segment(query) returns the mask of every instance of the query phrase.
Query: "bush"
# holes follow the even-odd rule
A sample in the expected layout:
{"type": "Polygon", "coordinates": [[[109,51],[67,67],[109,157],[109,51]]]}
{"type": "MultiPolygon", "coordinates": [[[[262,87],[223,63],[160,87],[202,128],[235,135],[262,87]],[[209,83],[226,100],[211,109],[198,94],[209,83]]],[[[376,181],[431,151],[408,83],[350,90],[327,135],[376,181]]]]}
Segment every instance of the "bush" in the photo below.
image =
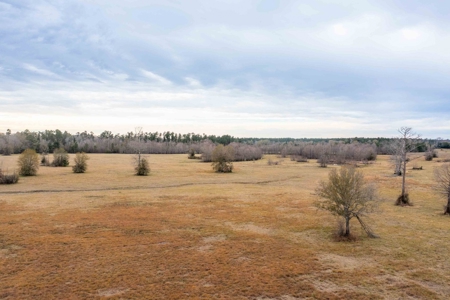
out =
{"type": "Polygon", "coordinates": [[[47,153],[43,153],[41,157],[41,166],[50,166],[50,162],[48,156],[48,154],[47,153]]]}
{"type": "Polygon", "coordinates": [[[300,155],[291,155],[291,161],[302,162],[308,162],[308,159],[307,158],[300,155]]]}
{"type": "Polygon", "coordinates": [[[146,176],[149,174],[150,170],[150,168],[148,162],[146,158],[141,158],[140,155],[135,168],[136,173],[135,174],[139,176],[146,176]]]}
{"type": "Polygon", "coordinates": [[[234,159],[234,149],[231,145],[225,146],[224,146],[220,144],[214,150],[212,154],[212,159],[213,163],[212,164],[214,171],[222,173],[227,173],[232,172],[233,168],[233,166],[232,162],[234,159]]]}
{"type": "Polygon", "coordinates": [[[199,159],[201,158],[195,155],[195,151],[194,149],[190,149],[188,156],[188,159],[199,159]]]}
{"type": "Polygon", "coordinates": [[[14,184],[18,182],[19,180],[19,175],[15,172],[12,174],[4,174],[0,168],[0,184],[14,184]]]}
{"type": "Polygon", "coordinates": [[[276,160],[274,161],[271,159],[268,160],[268,165],[281,165],[282,161],[283,160],[276,160]]]}
{"type": "Polygon", "coordinates": [[[408,193],[403,194],[405,195],[400,195],[397,199],[395,203],[395,205],[400,206],[412,206],[412,204],[410,200],[409,195],[408,193]]]}
{"type": "Polygon", "coordinates": [[[83,152],[81,153],[76,153],[75,160],[74,158],[75,164],[72,168],[73,172],[76,173],[84,173],[87,169],[87,160],[90,158],[83,152]]]}
{"type": "Polygon", "coordinates": [[[64,148],[57,148],[59,149],[55,149],[53,153],[54,159],[51,165],[55,167],[67,167],[69,164],[69,156],[67,152],[64,148]]]}
{"type": "Polygon", "coordinates": [[[425,153],[425,160],[428,161],[432,161],[434,156],[433,155],[433,151],[429,151],[425,153]]]}
{"type": "Polygon", "coordinates": [[[27,149],[21,153],[18,160],[19,168],[19,174],[23,176],[33,176],[37,174],[37,171],[39,167],[39,157],[35,150],[31,149],[27,149]]]}

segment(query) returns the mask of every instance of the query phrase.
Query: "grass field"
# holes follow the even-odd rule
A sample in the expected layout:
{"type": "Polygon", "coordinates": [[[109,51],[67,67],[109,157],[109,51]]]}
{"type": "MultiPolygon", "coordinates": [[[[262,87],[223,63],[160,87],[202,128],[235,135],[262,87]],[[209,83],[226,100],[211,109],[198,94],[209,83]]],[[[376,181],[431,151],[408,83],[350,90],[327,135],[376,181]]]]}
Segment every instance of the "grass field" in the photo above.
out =
{"type": "MultiPolygon", "coordinates": [[[[337,222],[333,215],[314,209],[314,190],[321,179],[326,179],[330,169],[338,167],[319,168],[316,162],[296,163],[285,158],[281,165],[269,166],[267,160],[275,156],[266,156],[260,161],[235,163],[235,172],[230,174],[214,174],[210,164],[187,159],[187,155],[148,155],[152,173],[146,177],[133,176],[132,155],[91,154],[87,174],[73,174],[71,168],[40,167],[37,177],[22,177],[17,185],[0,185],[0,299],[286,299],[450,299],[450,262],[448,257],[450,246],[450,217],[442,215],[444,201],[432,192],[433,167],[442,164],[436,161],[450,156],[450,152],[439,151],[440,158],[427,162],[421,157],[408,165],[407,182],[413,207],[399,207],[392,205],[400,192],[401,178],[394,176],[387,157],[379,156],[377,162],[360,168],[368,180],[378,185],[381,211],[368,220],[380,239],[367,239],[355,221],[352,228],[358,239],[352,242],[335,242],[332,237],[337,222]],[[423,167],[421,171],[410,170],[414,162],[423,167]]],[[[11,170],[16,166],[17,156],[0,157],[3,168],[11,170]]]]}

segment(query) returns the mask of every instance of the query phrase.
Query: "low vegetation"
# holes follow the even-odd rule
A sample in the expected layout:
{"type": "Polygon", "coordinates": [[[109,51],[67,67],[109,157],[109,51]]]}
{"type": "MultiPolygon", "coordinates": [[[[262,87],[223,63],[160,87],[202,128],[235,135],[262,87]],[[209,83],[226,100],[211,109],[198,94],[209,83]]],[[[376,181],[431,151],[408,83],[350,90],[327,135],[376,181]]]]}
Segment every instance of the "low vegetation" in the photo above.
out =
{"type": "Polygon", "coordinates": [[[0,170],[0,184],[14,184],[18,182],[19,180],[19,175],[15,172],[11,173],[13,174],[9,174],[6,172],[2,171],[1,167],[0,170]]]}
{"type": "Polygon", "coordinates": [[[57,148],[59,149],[55,149],[53,153],[53,160],[51,164],[51,166],[58,167],[67,167],[69,164],[69,156],[67,152],[64,148],[57,148]]]}
{"type": "Polygon", "coordinates": [[[31,149],[27,149],[21,153],[18,159],[19,170],[19,174],[23,176],[32,176],[36,175],[39,168],[39,157],[35,150],[31,149]]]}
{"type": "Polygon", "coordinates": [[[136,154],[135,159],[135,175],[140,176],[147,176],[150,172],[150,168],[147,159],[140,154],[136,154]]]}
{"type": "MultiPolygon", "coordinates": [[[[315,209],[316,189],[320,181],[327,182],[333,169],[338,174],[348,167],[332,164],[325,169],[311,163],[299,163],[287,159],[278,167],[267,166],[267,159],[278,160],[278,154],[265,156],[263,160],[234,162],[233,176],[217,176],[211,166],[186,159],[186,153],[178,155],[159,155],[152,159],[152,176],[137,179],[130,171],[130,155],[108,154],[90,154],[89,171],[80,177],[67,168],[41,168],[37,177],[22,178],[17,185],[3,185],[0,189],[0,255],[2,274],[0,298],[11,299],[144,299],[150,297],[160,299],[441,299],[449,298],[450,264],[445,258],[450,241],[447,237],[450,223],[448,217],[443,215],[438,195],[430,192],[436,183],[432,169],[442,167],[442,161],[450,158],[450,151],[439,151],[441,161],[426,161],[422,154],[415,162],[424,167],[420,173],[407,168],[408,193],[416,205],[410,209],[400,208],[392,203],[402,185],[402,178],[392,174],[388,156],[379,155],[376,162],[353,170],[362,173],[366,181],[378,186],[381,213],[362,217],[381,238],[368,239],[356,216],[350,219],[350,232],[354,242],[335,242],[334,235],[336,219],[330,212],[315,209]]],[[[2,157],[3,170],[15,168],[19,155],[2,157]]]]}
{"type": "Polygon", "coordinates": [[[224,173],[231,173],[233,169],[233,163],[235,155],[235,151],[233,146],[229,145],[228,146],[218,145],[214,150],[212,154],[212,166],[215,172],[224,173]]]}
{"type": "Polygon", "coordinates": [[[84,153],[76,153],[74,161],[74,165],[72,168],[73,172],[76,173],[82,173],[86,172],[87,168],[87,162],[89,159],[89,157],[84,153]]]}

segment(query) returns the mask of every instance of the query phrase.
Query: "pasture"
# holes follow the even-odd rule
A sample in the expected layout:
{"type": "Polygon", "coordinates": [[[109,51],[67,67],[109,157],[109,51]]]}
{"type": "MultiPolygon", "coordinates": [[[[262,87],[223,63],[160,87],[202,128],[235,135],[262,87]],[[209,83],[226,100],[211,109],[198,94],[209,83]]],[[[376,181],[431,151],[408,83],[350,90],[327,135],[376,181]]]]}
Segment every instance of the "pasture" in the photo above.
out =
{"type": "MultiPolygon", "coordinates": [[[[18,185],[0,185],[0,299],[285,299],[448,299],[450,295],[450,262],[447,257],[450,247],[450,217],[442,215],[444,201],[432,191],[433,167],[442,164],[436,160],[450,157],[450,152],[438,151],[440,157],[429,162],[421,157],[408,164],[407,185],[414,207],[400,207],[392,205],[401,190],[401,177],[394,176],[387,156],[379,156],[375,162],[361,168],[367,180],[377,185],[380,199],[380,212],[372,215],[368,221],[380,239],[368,239],[355,220],[352,224],[353,233],[359,238],[351,242],[335,242],[332,237],[337,220],[327,212],[317,210],[313,205],[315,188],[320,180],[326,179],[330,169],[340,167],[319,168],[317,162],[297,163],[285,158],[280,165],[268,166],[267,159],[280,160],[268,154],[262,160],[234,163],[235,168],[232,174],[214,174],[210,164],[187,159],[187,155],[148,155],[151,171],[148,177],[133,176],[132,156],[123,154],[89,154],[87,174],[73,174],[71,168],[40,167],[37,177],[21,177],[18,185]],[[424,167],[422,171],[411,170],[414,163],[424,167]]],[[[0,158],[4,170],[15,168],[18,155],[0,158]]]]}

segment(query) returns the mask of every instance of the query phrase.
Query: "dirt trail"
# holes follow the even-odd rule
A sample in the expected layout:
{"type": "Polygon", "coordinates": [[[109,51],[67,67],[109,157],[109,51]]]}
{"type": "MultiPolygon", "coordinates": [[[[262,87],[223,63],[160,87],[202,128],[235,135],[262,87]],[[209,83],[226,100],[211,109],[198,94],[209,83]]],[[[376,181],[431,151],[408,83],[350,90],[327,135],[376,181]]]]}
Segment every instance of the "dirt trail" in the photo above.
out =
{"type": "Polygon", "coordinates": [[[176,184],[164,185],[147,186],[143,186],[109,187],[105,188],[83,189],[63,189],[41,190],[15,191],[0,191],[0,195],[13,194],[22,194],[45,193],[56,193],[79,192],[87,192],[106,191],[129,190],[146,190],[155,189],[174,188],[187,186],[202,185],[232,185],[236,184],[249,185],[255,184],[255,185],[272,183],[279,182],[289,181],[289,180],[301,178],[303,176],[294,176],[290,177],[281,179],[260,181],[238,182],[193,182],[176,184]]]}

